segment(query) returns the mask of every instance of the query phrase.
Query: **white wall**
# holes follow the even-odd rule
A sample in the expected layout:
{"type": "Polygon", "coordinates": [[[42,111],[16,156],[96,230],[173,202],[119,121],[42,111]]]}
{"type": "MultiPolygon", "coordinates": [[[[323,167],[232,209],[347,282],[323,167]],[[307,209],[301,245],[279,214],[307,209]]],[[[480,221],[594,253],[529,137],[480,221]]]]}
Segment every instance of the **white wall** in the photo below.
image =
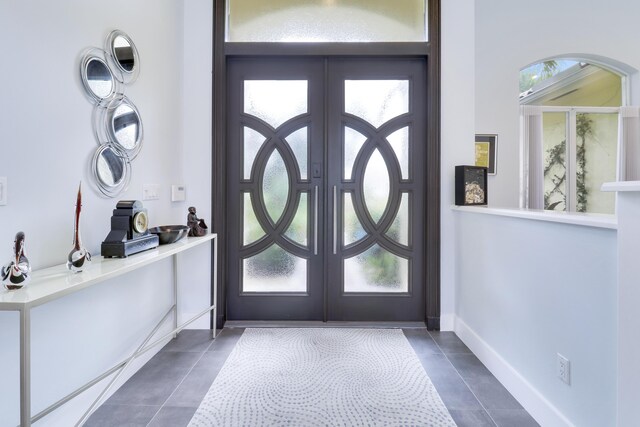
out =
{"type": "MultiPolygon", "coordinates": [[[[614,0],[605,2],[593,0],[567,0],[560,2],[553,0],[541,0],[532,4],[521,1],[505,0],[477,1],[475,12],[475,95],[475,133],[495,133],[499,134],[498,147],[497,175],[489,178],[490,195],[489,202],[492,206],[518,207],[519,175],[519,141],[518,90],[519,70],[525,66],[546,58],[565,55],[583,57],[596,56],[610,58],[635,69],[640,69],[640,52],[635,47],[635,40],[640,39],[640,27],[636,24],[640,13],[640,3],[626,0],[614,0]]],[[[632,89],[633,95],[632,99],[637,106],[639,89],[636,84],[632,89]]],[[[471,141],[465,149],[473,153],[473,145],[471,141]]],[[[632,84],[638,80],[636,75],[632,80],[632,84]]]]}
{"type": "MultiPolygon", "coordinates": [[[[35,270],[64,262],[71,247],[74,206],[78,181],[83,180],[82,236],[85,244],[96,256],[109,228],[110,215],[117,199],[141,199],[143,183],[161,184],[161,199],[144,202],[152,225],[186,223],[187,205],[196,205],[201,216],[210,219],[210,168],[209,139],[210,77],[210,31],[211,6],[205,1],[188,0],[184,19],[198,21],[198,27],[183,24],[183,1],[171,0],[139,1],[33,0],[27,1],[9,0],[0,2],[0,35],[4,43],[0,80],[4,85],[0,98],[0,175],[9,177],[9,205],[0,207],[0,263],[8,260],[16,231],[25,231],[27,253],[35,270]],[[139,79],[125,91],[141,112],[145,133],[144,147],[134,163],[130,188],[115,199],[103,199],[91,188],[87,165],[96,146],[91,125],[92,106],[86,99],[79,78],[80,53],[89,46],[102,47],[107,33],[116,28],[127,32],[136,44],[142,60],[139,79]],[[170,184],[187,184],[187,202],[170,203],[170,184]],[[201,152],[195,159],[186,159],[194,149],[201,152]],[[195,161],[200,172],[189,170],[195,161]],[[194,106],[187,112],[183,104],[194,106]],[[183,26],[189,27],[183,38],[183,26]],[[204,87],[201,93],[194,85],[204,87]]],[[[129,354],[171,305],[171,262],[167,260],[33,310],[33,410],[34,414],[129,354]]],[[[0,372],[0,425],[18,424],[18,369],[17,316],[13,313],[0,313],[0,357],[4,367],[0,372]]],[[[200,312],[208,303],[210,248],[203,247],[180,259],[194,298],[182,298],[181,307],[185,312],[200,312]]],[[[93,389],[39,423],[46,426],[72,425],[95,393],[93,389]]],[[[152,351],[137,362],[137,366],[152,356],[152,351]]],[[[199,326],[208,327],[207,317],[199,326]]]]}
{"type": "Polygon", "coordinates": [[[577,426],[615,426],[616,400],[617,284],[616,234],[613,230],[456,211],[456,254],[458,271],[456,310],[458,318],[455,330],[497,377],[542,425],[563,425],[562,416],[577,426]],[[571,360],[571,386],[566,385],[556,377],[556,356],[557,352],[571,360]],[[497,364],[492,352],[496,353],[505,365],[497,364]]]}
{"type": "MultiPolygon", "coordinates": [[[[211,230],[212,125],[212,68],[213,2],[209,0],[185,0],[184,5],[184,27],[182,79],[183,99],[182,109],[183,131],[182,135],[184,182],[188,184],[186,202],[181,204],[181,216],[180,223],[186,223],[187,208],[195,205],[199,217],[204,219],[211,230]]],[[[197,267],[189,271],[181,270],[185,275],[183,290],[180,301],[180,312],[184,320],[203,310],[210,299],[210,288],[202,285],[210,283],[211,277],[211,249],[206,244],[186,254],[197,267]]],[[[204,316],[192,324],[191,328],[209,329],[209,316],[204,316]]]]}
{"type": "Polygon", "coordinates": [[[640,341],[637,334],[640,329],[640,316],[638,316],[638,306],[640,302],[640,288],[637,281],[640,276],[640,263],[638,263],[638,242],[640,238],[640,226],[638,222],[640,215],[640,192],[618,192],[619,235],[618,240],[618,317],[617,328],[618,332],[617,355],[618,369],[617,376],[618,406],[618,427],[636,426],[638,422],[638,400],[640,388],[640,341]]]}
{"type": "Polygon", "coordinates": [[[474,0],[442,1],[441,12],[442,39],[441,43],[442,55],[441,74],[441,221],[441,330],[452,330],[454,314],[456,263],[454,255],[454,225],[450,207],[454,202],[454,170],[455,165],[473,164],[474,116],[474,4],[474,0]]]}

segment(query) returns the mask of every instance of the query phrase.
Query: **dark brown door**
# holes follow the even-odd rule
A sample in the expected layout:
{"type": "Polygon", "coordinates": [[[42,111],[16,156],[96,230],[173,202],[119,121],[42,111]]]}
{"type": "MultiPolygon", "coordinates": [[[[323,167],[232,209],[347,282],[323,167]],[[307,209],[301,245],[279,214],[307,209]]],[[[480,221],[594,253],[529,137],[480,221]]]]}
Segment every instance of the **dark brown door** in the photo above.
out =
{"type": "Polygon", "coordinates": [[[227,304],[229,320],[359,320],[364,321],[425,320],[423,238],[424,198],[424,146],[425,142],[426,66],[424,60],[344,59],[323,58],[297,59],[236,59],[229,62],[228,119],[228,252],[229,283],[227,304]]]}

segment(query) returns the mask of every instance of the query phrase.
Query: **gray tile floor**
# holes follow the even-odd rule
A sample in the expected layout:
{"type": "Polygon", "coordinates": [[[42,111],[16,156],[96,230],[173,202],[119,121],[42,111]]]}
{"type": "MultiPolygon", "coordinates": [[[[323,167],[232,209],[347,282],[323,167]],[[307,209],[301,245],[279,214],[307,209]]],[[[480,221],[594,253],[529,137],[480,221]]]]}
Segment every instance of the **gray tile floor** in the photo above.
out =
{"type": "MultiPolygon", "coordinates": [[[[181,427],[187,425],[234,346],[244,330],[240,328],[222,330],[215,340],[211,340],[209,330],[184,330],[158,353],[94,413],[85,425],[89,427],[142,426],[165,427],[181,427]]],[[[453,332],[429,332],[424,329],[402,329],[449,411],[459,427],[476,426],[520,427],[539,426],[533,419],[453,332]]]]}

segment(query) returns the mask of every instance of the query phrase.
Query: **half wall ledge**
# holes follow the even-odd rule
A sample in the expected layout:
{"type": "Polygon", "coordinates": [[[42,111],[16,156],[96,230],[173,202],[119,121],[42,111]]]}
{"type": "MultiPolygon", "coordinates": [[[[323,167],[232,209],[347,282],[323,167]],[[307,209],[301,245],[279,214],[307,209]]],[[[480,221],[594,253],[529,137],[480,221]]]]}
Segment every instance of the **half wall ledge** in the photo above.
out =
{"type": "MultiPolygon", "coordinates": [[[[519,218],[540,221],[569,224],[580,226],[601,228],[617,230],[618,226],[618,222],[615,215],[601,214],[577,213],[571,213],[550,211],[529,209],[523,209],[501,208],[474,206],[451,206],[452,211],[500,216],[519,218]]],[[[640,192],[640,182],[636,182],[639,190],[640,192]]]]}
{"type": "Polygon", "coordinates": [[[604,183],[600,189],[604,192],[627,192],[640,191],[640,181],[620,181],[614,182],[604,183]]]}

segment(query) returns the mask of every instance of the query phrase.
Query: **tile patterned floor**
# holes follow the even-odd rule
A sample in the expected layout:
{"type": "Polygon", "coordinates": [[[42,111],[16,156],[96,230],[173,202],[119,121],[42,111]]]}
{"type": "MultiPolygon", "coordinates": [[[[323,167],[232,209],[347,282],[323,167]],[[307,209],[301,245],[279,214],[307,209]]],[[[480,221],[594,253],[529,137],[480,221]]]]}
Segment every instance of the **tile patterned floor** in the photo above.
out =
{"type": "MultiPolygon", "coordinates": [[[[187,425],[234,346],[245,329],[239,328],[222,330],[215,340],[211,340],[209,330],[184,330],[158,353],[93,414],[85,426],[90,427],[140,426],[159,427],[181,427],[187,425]]],[[[497,380],[453,332],[429,332],[424,329],[404,329],[403,331],[456,423],[460,427],[520,427],[539,426],[535,421],[497,380]]]]}

